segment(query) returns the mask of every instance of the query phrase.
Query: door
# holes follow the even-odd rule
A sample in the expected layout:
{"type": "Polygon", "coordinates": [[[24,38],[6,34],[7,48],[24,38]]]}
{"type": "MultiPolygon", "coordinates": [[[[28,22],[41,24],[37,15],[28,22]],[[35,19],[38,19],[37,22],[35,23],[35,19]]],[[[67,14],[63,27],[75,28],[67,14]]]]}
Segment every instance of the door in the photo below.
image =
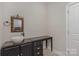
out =
{"type": "Polygon", "coordinates": [[[67,12],[68,16],[68,34],[67,32],[68,36],[68,42],[67,40],[68,44],[68,51],[67,49],[68,55],[78,56],[77,55],[79,56],[79,3],[75,3],[75,4],[70,5],[68,9],[68,14],[67,12]]]}

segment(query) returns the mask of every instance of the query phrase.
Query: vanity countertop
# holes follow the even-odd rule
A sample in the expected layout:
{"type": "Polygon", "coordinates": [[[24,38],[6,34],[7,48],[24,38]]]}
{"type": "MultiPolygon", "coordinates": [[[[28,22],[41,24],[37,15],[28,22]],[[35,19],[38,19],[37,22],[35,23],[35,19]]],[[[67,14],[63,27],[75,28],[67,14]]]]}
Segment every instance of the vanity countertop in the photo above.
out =
{"type": "Polygon", "coordinates": [[[26,38],[23,40],[23,43],[36,41],[45,39],[49,39],[53,37],[47,36],[40,36],[38,37],[26,38]]]}
{"type": "Polygon", "coordinates": [[[47,36],[40,36],[38,37],[26,38],[25,37],[21,43],[15,43],[12,45],[7,44],[9,45],[7,46],[3,46],[3,49],[5,47],[9,47],[18,45],[26,43],[32,42],[40,40],[49,39],[53,37],[47,36]]]}

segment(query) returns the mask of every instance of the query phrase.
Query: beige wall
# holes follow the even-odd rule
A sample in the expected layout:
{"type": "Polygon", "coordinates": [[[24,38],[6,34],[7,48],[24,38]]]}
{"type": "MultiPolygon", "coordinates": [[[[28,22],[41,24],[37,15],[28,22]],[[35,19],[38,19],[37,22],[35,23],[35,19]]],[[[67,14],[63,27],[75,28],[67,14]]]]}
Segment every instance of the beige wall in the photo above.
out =
{"type": "Polygon", "coordinates": [[[3,3],[0,3],[0,47],[1,49],[2,41],[2,25],[3,13],[3,3]]]}
{"type": "Polygon", "coordinates": [[[65,46],[66,40],[65,38],[66,34],[66,18],[65,9],[66,11],[65,5],[68,3],[59,3],[55,2],[57,3],[49,3],[48,6],[48,34],[52,36],[53,36],[54,40],[53,39],[54,45],[54,50],[57,54],[61,55],[65,55],[65,51],[66,45],[65,46]]]}
{"type": "MultiPolygon", "coordinates": [[[[43,35],[48,35],[48,34],[52,36],[53,36],[54,40],[54,50],[58,53],[62,55],[65,55],[65,49],[66,45],[64,44],[66,44],[65,40],[65,36],[66,22],[65,7],[65,5],[68,3],[4,3],[4,5],[0,3],[0,4],[5,7],[2,8],[3,10],[1,10],[1,7],[0,10],[0,15],[2,16],[3,16],[2,21],[3,22],[7,20],[10,21],[10,16],[12,16],[18,14],[24,17],[24,26],[25,24],[24,28],[25,27],[24,31],[25,33],[25,37],[31,37],[43,35]],[[1,12],[3,11],[3,13],[2,13],[3,15],[1,15],[1,12]]],[[[2,30],[1,29],[1,27],[0,30],[1,30],[0,33],[1,31],[2,33],[2,40],[0,37],[0,42],[2,42],[2,43],[8,40],[11,40],[12,37],[18,35],[20,35],[20,33],[12,33],[11,34],[10,29],[9,27],[11,26],[5,26],[2,24],[3,27],[2,30]]]]}
{"type": "MultiPolygon", "coordinates": [[[[20,2],[21,3],[4,3],[3,12],[3,17],[2,22],[6,21],[6,20],[10,21],[10,16],[14,16],[18,14],[19,14],[19,15],[24,17],[24,27],[25,37],[32,37],[44,35],[47,35],[47,17],[46,19],[47,16],[46,11],[47,13],[46,8],[46,7],[44,3],[26,3],[28,2],[24,3],[20,2]]],[[[6,41],[12,40],[10,39],[15,36],[20,35],[20,33],[11,33],[10,30],[10,26],[6,26],[2,24],[3,25],[2,32],[2,43],[4,43],[6,41]]]]}

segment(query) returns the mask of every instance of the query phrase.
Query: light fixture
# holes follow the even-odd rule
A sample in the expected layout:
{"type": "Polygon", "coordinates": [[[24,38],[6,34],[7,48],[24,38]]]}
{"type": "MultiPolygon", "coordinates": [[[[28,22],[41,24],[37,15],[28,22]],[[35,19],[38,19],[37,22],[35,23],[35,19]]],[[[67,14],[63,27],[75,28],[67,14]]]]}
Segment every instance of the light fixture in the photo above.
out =
{"type": "Polygon", "coordinates": [[[6,26],[9,26],[10,24],[10,22],[9,21],[5,21],[2,23],[6,26]]]}
{"type": "MultiPolygon", "coordinates": [[[[11,23],[8,21],[4,21],[3,23],[5,26],[9,26],[11,23]]],[[[19,17],[19,14],[18,14],[14,17],[19,17]]]]}

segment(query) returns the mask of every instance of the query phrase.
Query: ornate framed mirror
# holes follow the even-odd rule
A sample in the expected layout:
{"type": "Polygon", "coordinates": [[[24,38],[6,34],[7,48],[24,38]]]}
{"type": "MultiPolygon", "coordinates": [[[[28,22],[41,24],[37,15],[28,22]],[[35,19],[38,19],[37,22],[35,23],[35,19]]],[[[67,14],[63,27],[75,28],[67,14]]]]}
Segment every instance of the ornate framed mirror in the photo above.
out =
{"type": "Polygon", "coordinates": [[[11,32],[23,32],[24,28],[24,19],[21,17],[17,15],[15,18],[15,16],[11,16],[11,32]]]}

